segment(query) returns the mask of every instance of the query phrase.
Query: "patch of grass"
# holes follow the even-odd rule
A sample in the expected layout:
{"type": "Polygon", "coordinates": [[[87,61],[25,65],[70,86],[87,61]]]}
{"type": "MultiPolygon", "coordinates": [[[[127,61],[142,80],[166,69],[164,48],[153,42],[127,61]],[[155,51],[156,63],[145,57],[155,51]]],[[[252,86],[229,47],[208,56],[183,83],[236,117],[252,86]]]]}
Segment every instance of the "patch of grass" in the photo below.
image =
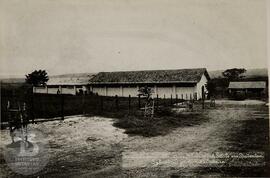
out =
{"type": "Polygon", "coordinates": [[[137,115],[139,116],[132,116],[126,115],[126,116],[119,119],[114,123],[114,126],[117,127],[125,129],[125,133],[132,135],[138,135],[146,137],[151,137],[160,135],[164,135],[176,128],[181,127],[193,126],[201,124],[203,122],[208,120],[209,119],[205,117],[200,114],[196,113],[175,113],[169,108],[163,108],[157,112],[155,117],[152,118],[148,118],[143,116],[137,115]]]}
{"type": "Polygon", "coordinates": [[[268,128],[269,122],[267,119],[262,119],[260,120],[246,120],[242,121],[242,127],[238,130],[231,132],[230,137],[230,142],[229,142],[232,146],[230,147],[231,151],[243,151],[241,152],[248,151],[259,151],[257,150],[263,151],[267,148],[269,143],[268,140],[269,126],[268,128]]]}
{"type": "Polygon", "coordinates": [[[200,167],[195,169],[194,171],[196,175],[206,177],[213,177],[208,175],[214,174],[212,175],[219,175],[216,177],[264,177],[269,176],[267,169],[263,167],[248,167],[241,166],[237,167],[200,167]]]}

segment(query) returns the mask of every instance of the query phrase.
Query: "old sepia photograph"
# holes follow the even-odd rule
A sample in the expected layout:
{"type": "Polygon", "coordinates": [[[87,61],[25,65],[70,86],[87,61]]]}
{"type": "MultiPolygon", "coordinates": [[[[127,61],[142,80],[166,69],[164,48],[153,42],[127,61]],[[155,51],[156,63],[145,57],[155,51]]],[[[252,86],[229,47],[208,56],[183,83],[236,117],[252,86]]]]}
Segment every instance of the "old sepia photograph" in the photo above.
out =
{"type": "Polygon", "coordinates": [[[133,178],[229,177],[270,177],[269,112],[269,92],[268,61],[270,45],[270,0],[0,0],[0,97],[1,101],[0,160],[0,177],[11,178],[23,177],[34,178],[70,177],[133,178]]]}

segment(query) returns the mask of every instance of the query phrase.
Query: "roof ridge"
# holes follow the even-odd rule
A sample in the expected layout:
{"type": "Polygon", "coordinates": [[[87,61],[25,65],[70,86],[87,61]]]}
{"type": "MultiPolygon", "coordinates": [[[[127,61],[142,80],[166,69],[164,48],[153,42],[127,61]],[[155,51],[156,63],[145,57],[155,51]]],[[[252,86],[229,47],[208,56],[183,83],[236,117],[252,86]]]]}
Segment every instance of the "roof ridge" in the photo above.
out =
{"type": "Polygon", "coordinates": [[[152,71],[170,71],[185,70],[200,70],[198,69],[202,70],[206,70],[206,68],[184,68],[180,69],[155,69],[157,70],[152,69],[140,70],[132,70],[128,71],[130,70],[122,71],[107,71],[99,72],[96,74],[101,73],[107,73],[122,72],[137,72],[152,71]]]}

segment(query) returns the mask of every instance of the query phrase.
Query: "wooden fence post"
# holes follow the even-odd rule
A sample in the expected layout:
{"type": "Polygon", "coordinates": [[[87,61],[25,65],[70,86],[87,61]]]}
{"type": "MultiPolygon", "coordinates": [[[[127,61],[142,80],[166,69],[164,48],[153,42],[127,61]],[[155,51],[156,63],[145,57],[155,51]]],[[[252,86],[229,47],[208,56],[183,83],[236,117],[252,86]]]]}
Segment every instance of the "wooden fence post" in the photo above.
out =
{"type": "Polygon", "coordinates": [[[6,106],[8,118],[9,125],[9,129],[13,128],[12,127],[11,123],[12,125],[11,118],[11,112],[9,111],[10,107],[10,102],[8,99],[7,104],[7,108],[6,106]]]}
{"type": "Polygon", "coordinates": [[[138,104],[139,110],[141,108],[141,104],[140,95],[138,95],[138,104]]]}
{"type": "Polygon", "coordinates": [[[158,95],[157,93],[156,104],[157,110],[159,106],[158,107],[159,102],[158,104],[159,100],[158,95]]]}
{"type": "Polygon", "coordinates": [[[118,95],[115,95],[115,98],[116,110],[119,111],[119,106],[118,95]]]}
{"type": "Polygon", "coordinates": [[[183,94],[181,94],[181,98],[183,101],[183,94]]]}
{"type": "Polygon", "coordinates": [[[178,94],[176,94],[176,101],[175,101],[177,104],[178,100],[178,94]]]}
{"type": "Polygon", "coordinates": [[[202,109],[206,108],[205,107],[205,103],[204,102],[205,98],[204,87],[202,87],[202,109]]]}
{"type": "Polygon", "coordinates": [[[173,101],[172,94],[171,95],[171,107],[173,105],[173,101]]]}
{"type": "Polygon", "coordinates": [[[61,96],[61,119],[64,120],[64,97],[62,93],[61,96]]]}
{"type": "Polygon", "coordinates": [[[131,95],[129,95],[128,100],[128,111],[130,115],[131,103],[131,95]]]}
{"type": "Polygon", "coordinates": [[[164,102],[164,106],[166,106],[166,98],[165,100],[166,97],[164,93],[164,99],[163,97],[164,101],[163,104],[164,102]]]}
{"type": "Polygon", "coordinates": [[[35,119],[34,112],[34,93],[32,93],[31,98],[31,116],[32,122],[33,124],[35,119]]]}

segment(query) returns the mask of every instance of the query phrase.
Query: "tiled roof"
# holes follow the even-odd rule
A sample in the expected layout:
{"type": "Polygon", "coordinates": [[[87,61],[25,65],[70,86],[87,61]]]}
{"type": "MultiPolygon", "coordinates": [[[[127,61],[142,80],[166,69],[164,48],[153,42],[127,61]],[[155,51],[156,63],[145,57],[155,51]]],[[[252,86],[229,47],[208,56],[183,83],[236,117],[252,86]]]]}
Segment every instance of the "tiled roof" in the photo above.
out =
{"type": "Polygon", "coordinates": [[[99,73],[90,80],[91,83],[98,84],[103,84],[124,83],[186,83],[195,83],[199,82],[204,73],[209,80],[209,76],[206,69],[204,68],[196,68],[194,69],[188,69],[166,70],[154,70],[136,71],[132,71],[110,72],[101,72],[99,73]]]}

